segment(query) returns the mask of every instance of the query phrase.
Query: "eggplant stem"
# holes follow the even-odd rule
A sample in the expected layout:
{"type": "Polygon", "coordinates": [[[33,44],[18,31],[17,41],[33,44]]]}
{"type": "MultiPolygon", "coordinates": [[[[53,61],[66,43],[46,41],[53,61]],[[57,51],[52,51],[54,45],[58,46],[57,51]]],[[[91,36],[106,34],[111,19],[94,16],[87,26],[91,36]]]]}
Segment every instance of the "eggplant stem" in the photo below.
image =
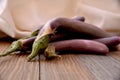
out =
{"type": "Polygon", "coordinates": [[[12,43],[9,48],[10,49],[6,50],[3,54],[0,54],[0,57],[9,55],[11,53],[18,50],[21,50],[21,44],[19,40],[17,41],[12,42],[12,43]]]}
{"type": "Polygon", "coordinates": [[[61,56],[56,54],[55,49],[56,48],[52,45],[47,45],[49,46],[45,49],[44,54],[46,58],[46,60],[57,58],[61,58],[61,56]]]}
{"type": "Polygon", "coordinates": [[[31,54],[27,57],[28,59],[28,61],[30,61],[35,57],[39,54],[38,53],[42,52],[42,50],[46,48],[50,40],[50,35],[46,35],[42,36],[42,37],[38,39],[33,43],[32,50],[31,54]]]}
{"type": "Polygon", "coordinates": [[[39,32],[39,30],[37,30],[35,31],[30,34],[30,37],[37,36],[39,32]]]}

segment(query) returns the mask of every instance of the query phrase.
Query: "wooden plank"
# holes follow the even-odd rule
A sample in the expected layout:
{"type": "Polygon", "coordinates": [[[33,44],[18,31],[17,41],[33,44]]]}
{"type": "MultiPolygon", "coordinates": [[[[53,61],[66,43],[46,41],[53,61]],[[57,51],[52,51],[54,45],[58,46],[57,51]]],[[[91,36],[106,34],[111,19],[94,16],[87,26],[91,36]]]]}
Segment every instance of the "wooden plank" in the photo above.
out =
{"type": "MultiPolygon", "coordinates": [[[[0,60],[0,80],[39,80],[39,62],[27,62],[26,56],[28,55],[10,55],[12,56],[1,57],[0,60]]],[[[4,52],[3,51],[7,49],[10,44],[10,42],[6,42],[2,41],[4,42],[0,42],[0,53],[4,52]]]]}
{"type": "MultiPolygon", "coordinates": [[[[62,55],[62,59],[60,60],[56,60],[56,59],[51,61],[47,61],[41,60],[39,65],[39,62],[27,62],[26,57],[28,56],[26,55],[13,55],[0,58],[0,80],[39,80],[39,76],[41,80],[120,80],[120,51],[116,51],[114,52],[110,52],[107,56],[91,55],[85,55],[81,54],[77,55],[73,54],[62,55]],[[39,68],[40,66],[40,75],[39,72],[39,68]]],[[[4,41],[0,41],[0,53],[1,53],[8,48],[11,43],[11,42],[7,41],[9,42],[4,41]]]]}
{"type": "Polygon", "coordinates": [[[115,59],[120,61],[120,45],[117,46],[118,50],[116,51],[111,51],[108,55],[114,58],[115,58],[115,59]]]}
{"type": "Polygon", "coordinates": [[[120,61],[118,61],[115,59],[109,56],[105,56],[93,55],[82,55],[77,58],[79,58],[83,61],[92,73],[93,73],[97,80],[120,80],[120,61]]]}
{"type": "Polygon", "coordinates": [[[119,61],[120,61],[120,51],[113,51],[109,53],[109,57],[110,56],[114,58],[119,61]]]}
{"type": "Polygon", "coordinates": [[[96,80],[89,70],[87,69],[83,62],[79,59],[78,59],[77,55],[62,55],[62,59],[60,60],[58,59],[57,61],[56,59],[51,61],[41,61],[40,66],[41,70],[40,68],[41,73],[40,74],[41,80],[96,80]]]}

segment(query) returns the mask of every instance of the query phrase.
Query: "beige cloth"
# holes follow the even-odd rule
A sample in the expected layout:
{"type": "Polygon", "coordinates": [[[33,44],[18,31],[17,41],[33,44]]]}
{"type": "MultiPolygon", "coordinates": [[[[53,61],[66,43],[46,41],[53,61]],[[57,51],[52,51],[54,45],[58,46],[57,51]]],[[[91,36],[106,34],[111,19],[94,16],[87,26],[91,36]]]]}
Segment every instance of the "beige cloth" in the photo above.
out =
{"type": "Polygon", "coordinates": [[[0,37],[5,37],[3,36],[7,35],[13,38],[21,38],[26,36],[29,35],[32,30],[41,25],[47,23],[45,22],[55,17],[70,17],[79,16],[83,16],[86,18],[86,22],[96,25],[101,28],[108,31],[120,34],[120,0],[0,0],[0,37]]]}

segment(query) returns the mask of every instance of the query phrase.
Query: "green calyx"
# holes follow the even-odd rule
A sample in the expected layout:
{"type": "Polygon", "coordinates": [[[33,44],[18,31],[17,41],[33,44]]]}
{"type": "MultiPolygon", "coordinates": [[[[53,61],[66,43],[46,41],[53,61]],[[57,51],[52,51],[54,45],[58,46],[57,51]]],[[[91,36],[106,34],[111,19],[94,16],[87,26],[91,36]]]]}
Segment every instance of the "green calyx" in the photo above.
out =
{"type": "Polygon", "coordinates": [[[35,41],[33,44],[32,48],[32,52],[31,53],[28,57],[28,61],[30,61],[35,57],[37,56],[39,52],[40,52],[47,47],[50,40],[50,35],[46,35],[44,36],[43,36],[35,41]]]}
{"type": "Polygon", "coordinates": [[[35,30],[37,31],[32,32],[30,36],[30,37],[37,36],[39,32],[39,30],[35,30]]]}
{"type": "Polygon", "coordinates": [[[21,42],[19,40],[12,42],[12,43],[7,51],[5,51],[2,55],[1,53],[0,58],[2,56],[6,56],[15,51],[21,50],[21,42]]]}
{"type": "Polygon", "coordinates": [[[55,49],[56,48],[52,45],[48,45],[48,46],[45,50],[44,54],[46,58],[46,60],[57,58],[60,58],[61,56],[56,54],[55,49]]]}

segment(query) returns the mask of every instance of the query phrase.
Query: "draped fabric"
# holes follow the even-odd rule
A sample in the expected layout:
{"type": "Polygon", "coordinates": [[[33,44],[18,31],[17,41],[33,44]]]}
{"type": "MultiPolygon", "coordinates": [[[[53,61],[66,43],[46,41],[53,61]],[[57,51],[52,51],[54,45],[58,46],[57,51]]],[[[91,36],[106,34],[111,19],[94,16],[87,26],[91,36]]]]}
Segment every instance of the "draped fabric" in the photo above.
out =
{"type": "Polygon", "coordinates": [[[55,17],[63,17],[70,18],[76,16],[83,16],[86,18],[86,22],[91,24],[96,25],[101,28],[109,32],[114,32],[112,33],[120,34],[120,0],[0,0],[0,37],[11,36],[9,37],[16,38],[21,38],[26,36],[30,34],[30,32],[41,25],[46,23],[49,20],[55,17]]]}

